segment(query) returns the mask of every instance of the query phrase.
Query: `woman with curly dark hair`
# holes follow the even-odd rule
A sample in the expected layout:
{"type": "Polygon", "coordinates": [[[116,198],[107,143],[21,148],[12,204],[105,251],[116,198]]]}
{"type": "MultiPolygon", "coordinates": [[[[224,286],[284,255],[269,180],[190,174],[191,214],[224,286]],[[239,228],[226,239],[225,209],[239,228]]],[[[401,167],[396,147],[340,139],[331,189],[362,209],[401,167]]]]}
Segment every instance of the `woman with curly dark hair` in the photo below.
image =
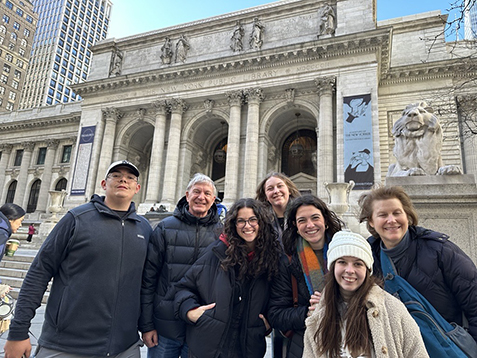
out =
{"type": "Polygon", "coordinates": [[[270,327],[265,317],[269,301],[269,288],[271,280],[278,272],[278,263],[281,250],[276,231],[273,227],[271,214],[266,206],[259,201],[247,198],[238,200],[228,211],[225,221],[224,232],[218,241],[210,245],[206,252],[191,268],[177,285],[175,300],[176,314],[187,323],[186,339],[190,356],[200,358],[218,357],[227,358],[236,358],[263,357],[266,351],[265,337],[269,332],[270,327]]]}
{"type": "Polygon", "coordinates": [[[287,357],[301,357],[303,352],[303,338],[305,327],[305,319],[314,309],[320,298],[324,283],[324,276],[327,271],[327,249],[333,235],[341,229],[342,223],[334,212],[328,209],[327,205],[320,199],[312,195],[304,195],[293,200],[289,207],[285,231],[283,232],[282,241],[286,255],[282,255],[279,266],[279,273],[272,282],[269,317],[272,327],[284,332],[290,337],[287,348],[287,357]]]}

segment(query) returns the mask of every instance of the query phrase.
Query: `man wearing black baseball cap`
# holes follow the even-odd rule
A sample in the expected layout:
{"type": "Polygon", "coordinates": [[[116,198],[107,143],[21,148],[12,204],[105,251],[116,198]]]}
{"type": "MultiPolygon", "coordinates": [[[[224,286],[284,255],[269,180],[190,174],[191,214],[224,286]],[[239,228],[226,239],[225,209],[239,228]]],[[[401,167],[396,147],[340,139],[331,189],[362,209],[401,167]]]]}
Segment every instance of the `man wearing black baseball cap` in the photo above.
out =
{"type": "Polygon", "coordinates": [[[146,257],[147,247],[152,230],[147,220],[137,215],[132,198],[140,189],[138,168],[127,160],[111,163],[101,184],[106,196],[93,195],[90,202],[70,210],[58,223],[42,245],[26,276],[17,303],[15,314],[5,346],[5,358],[19,358],[23,355],[30,357],[31,346],[28,334],[30,323],[47,287],[49,281],[54,278],[45,313],[45,318],[36,354],[37,358],[44,358],[60,356],[69,358],[99,356],[140,358],[140,344],[137,325],[140,311],[140,293],[143,267],[146,257]]]}

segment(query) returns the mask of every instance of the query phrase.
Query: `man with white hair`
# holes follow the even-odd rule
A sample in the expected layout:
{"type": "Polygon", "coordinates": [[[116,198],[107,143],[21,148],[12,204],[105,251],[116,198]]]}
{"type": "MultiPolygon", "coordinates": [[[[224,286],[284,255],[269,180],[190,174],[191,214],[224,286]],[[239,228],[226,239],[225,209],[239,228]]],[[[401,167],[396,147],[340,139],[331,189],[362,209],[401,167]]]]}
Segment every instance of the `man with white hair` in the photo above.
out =
{"type": "Polygon", "coordinates": [[[157,358],[188,357],[188,348],[185,342],[185,323],[174,316],[174,307],[175,285],[198,258],[203,255],[205,248],[219,237],[222,227],[215,203],[216,195],[216,188],[213,181],[206,175],[197,172],[188,184],[185,195],[179,201],[173,215],[162,220],[155,229],[149,243],[148,253],[143,276],[141,295],[142,312],[139,326],[144,343],[148,346],[148,358],[157,358]]]}

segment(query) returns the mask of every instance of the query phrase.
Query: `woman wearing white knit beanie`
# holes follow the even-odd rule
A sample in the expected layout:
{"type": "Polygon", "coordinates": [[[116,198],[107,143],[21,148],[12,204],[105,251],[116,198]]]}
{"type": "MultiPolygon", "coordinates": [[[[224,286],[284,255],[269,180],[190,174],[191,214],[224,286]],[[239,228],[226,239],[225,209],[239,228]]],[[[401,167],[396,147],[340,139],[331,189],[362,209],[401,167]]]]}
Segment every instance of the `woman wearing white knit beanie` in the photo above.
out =
{"type": "Polygon", "coordinates": [[[321,300],[313,315],[306,320],[306,328],[304,340],[304,358],[327,357],[384,357],[389,358],[428,357],[418,326],[400,301],[380,288],[372,275],[373,257],[370,245],[361,235],[348,231],[339,231],[333,237],[328,250],[328,272],[325,286],[321,300]]]}

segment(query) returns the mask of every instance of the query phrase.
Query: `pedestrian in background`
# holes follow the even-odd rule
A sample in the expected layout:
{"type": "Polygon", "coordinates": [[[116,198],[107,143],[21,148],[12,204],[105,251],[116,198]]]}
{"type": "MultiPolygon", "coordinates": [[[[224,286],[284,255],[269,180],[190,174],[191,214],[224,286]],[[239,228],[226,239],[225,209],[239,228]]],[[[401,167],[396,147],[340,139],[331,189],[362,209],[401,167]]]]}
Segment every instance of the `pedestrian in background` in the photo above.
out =
{"type": "Polygon", "coordinates": [[[36,231],[35,227],[33,223],[31,223],[28,228],[28,235],[26,240],[28,241],[26,242],[31,242],[32,240],[33,235],[37,232],[36,231]]]}

